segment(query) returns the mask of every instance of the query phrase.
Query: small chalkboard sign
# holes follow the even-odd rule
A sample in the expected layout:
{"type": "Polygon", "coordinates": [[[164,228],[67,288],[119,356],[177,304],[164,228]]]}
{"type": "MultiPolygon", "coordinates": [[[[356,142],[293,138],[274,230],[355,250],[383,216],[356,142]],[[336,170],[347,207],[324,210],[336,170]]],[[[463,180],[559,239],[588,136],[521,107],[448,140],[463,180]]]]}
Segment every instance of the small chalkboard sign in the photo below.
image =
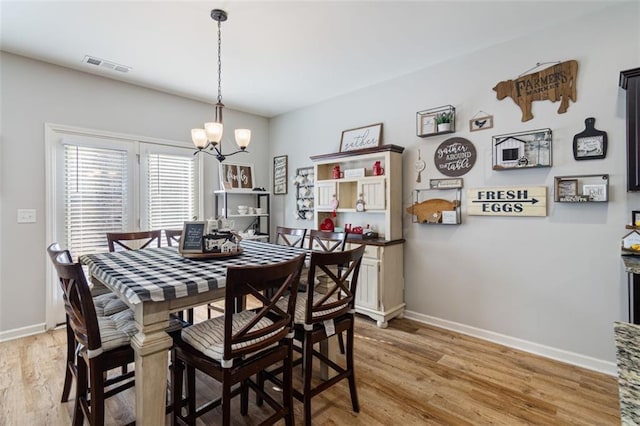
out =
{"type": "Polygon", "coordinates": [[[197,221],[195,222],[185,222],[184,225],[182,235],[180,241],[180,252],[185,253],[203,253],[203,238],[206,228],[206,222],[202,221],[197,221]]]}

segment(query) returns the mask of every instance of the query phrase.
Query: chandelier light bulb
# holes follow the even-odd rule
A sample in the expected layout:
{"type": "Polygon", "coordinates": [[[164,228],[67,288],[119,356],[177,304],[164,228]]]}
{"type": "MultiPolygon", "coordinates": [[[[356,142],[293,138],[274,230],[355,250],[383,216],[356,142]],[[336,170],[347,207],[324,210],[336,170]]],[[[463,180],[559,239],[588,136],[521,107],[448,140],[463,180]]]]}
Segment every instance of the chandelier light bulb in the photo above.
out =
{"type": "Polygon", "coordinates": [[[223,123],[215,122],[209,122],[205,124],[205,129],[207,139],[215,144],[220,143],[223,135],[223,123]]]}
{"type": "Polygon", "coordinates": [[[249,145],[251,138],[251,130],[249,129],[235,129],[235,137],[237,145],[243,150],[249,145]]]}
{"type": "Polygon", "coordinates": [[[200,129],[192,129],[191,132],[192,140],[195,145],[198,149],[202,149],[206,147],[208,143],[207,135],[204,129],[198,128],[200,129]]]}

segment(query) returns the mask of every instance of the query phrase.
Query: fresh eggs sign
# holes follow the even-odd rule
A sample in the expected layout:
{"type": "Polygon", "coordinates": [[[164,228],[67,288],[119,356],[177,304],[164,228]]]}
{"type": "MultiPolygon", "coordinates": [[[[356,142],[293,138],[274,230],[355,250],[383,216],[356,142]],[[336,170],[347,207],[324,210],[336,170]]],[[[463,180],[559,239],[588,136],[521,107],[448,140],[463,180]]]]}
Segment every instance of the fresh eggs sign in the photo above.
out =
{"type": "Polygon", "coordinates": [[[469,215],[510,216],[546,216],[546,196],[547,188],[543,186],[541,187],[513,187],[469,189],[467,192],[468,212],[469,215]]]}

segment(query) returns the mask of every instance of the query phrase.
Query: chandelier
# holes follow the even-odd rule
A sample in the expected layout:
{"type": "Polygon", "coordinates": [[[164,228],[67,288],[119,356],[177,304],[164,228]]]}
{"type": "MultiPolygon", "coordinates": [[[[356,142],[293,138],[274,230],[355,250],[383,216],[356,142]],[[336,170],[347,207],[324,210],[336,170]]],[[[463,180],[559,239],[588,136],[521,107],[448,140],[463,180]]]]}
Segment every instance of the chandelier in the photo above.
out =
{"type": "Polygon", "coordinates": [[[200,128],[191,130],[191,134],[193,142],[198,150],[193,154],[198,154],[202,152],[215,156],[221,163],[229,156],[242,152],[248,152],[246,149],[250,142],[251,136],[251,130],[247,129],[235,129],[235,140],[240,150],[226,154],[221,153],[221,144],[223,132],[223,126],[222,111],[224,107],[221,94],[221,22],[227,21],[227,14],[224,10],[218,9],[211,10],[211,18],[218,23],[218,89],[217,102],[215,106],[215,117],[213,122],[208,122],[204,124],[204,129],[200,128]]]}

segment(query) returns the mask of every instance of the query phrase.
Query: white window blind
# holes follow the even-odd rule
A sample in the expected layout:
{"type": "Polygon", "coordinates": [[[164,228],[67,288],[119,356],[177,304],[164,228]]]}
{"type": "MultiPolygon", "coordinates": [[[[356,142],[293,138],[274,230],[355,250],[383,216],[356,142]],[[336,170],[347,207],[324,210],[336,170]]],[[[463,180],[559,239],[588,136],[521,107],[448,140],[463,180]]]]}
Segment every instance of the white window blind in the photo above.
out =
{"type": "Polygon", "coordinates": [[[184,222],[194,220],[198,215],[199,204],[198,177],[197,163],[191,151],[187,151],[187,155],[164,153],[150,153],[146,154],[147,168],[147,209],[149,229],[182,229],[184,222]]]}
{"type": "Polygon", "coordinates": [[[128,228],[127,196],[128,188],[127,151],[72,145],[64,145],[64,209],[65,213],[64,226],[66,246],[74,256],[108,251],[105,233],[110,232],[118,232],[128,228]]]}

